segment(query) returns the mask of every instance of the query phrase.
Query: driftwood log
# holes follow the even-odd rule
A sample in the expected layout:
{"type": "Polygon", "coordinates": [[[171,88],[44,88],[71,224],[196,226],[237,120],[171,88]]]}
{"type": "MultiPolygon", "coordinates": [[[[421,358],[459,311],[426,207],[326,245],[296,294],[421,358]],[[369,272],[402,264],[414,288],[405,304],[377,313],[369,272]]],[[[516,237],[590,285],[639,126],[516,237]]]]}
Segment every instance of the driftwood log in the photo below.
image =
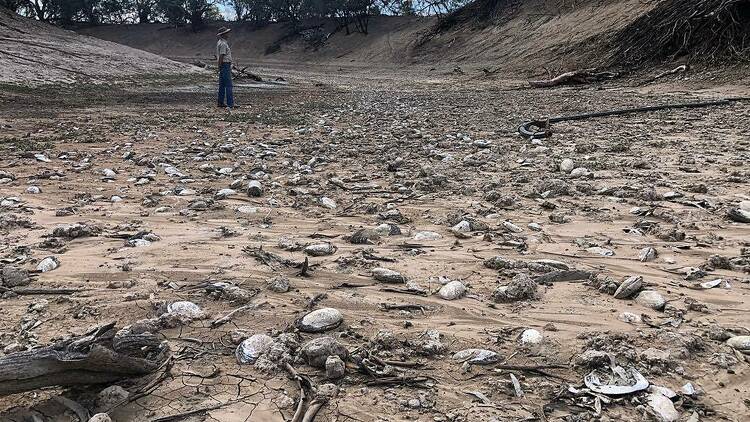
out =
{"type": "Polygon", "coordinates": [[[263,80],[261,77],[247,70],[250,66],[247,66],[240,68],[236,66],[232,66],[233,77],[239,79],[249,79],[258,82],[262,82],[263,80]]]}
{"type": "Polygon", "coordinates": [[[618,77],[620,73],[610,72],[596,72],[596,69],[588,69],[586,70],[572,71],[561,74],[554,78],[547,80],[529,81],[529,85],[534,88],[552,87],[562,85],[581,84],[585,84],[608,79],[612,79],[618,77]]]}
{"type": "Polygon", "coordinates": [[[95,328],[82,336],[61,341],[46,347],[10,354],[0,358],[0,396],[33,390],[46,387],[63,387],[80,385],[110,383],[125,378],[142,376],[157,370],[168,355],[168,349],[154,333],[133,333],[126,330],[116,331],[114,322],[95,328]]]}

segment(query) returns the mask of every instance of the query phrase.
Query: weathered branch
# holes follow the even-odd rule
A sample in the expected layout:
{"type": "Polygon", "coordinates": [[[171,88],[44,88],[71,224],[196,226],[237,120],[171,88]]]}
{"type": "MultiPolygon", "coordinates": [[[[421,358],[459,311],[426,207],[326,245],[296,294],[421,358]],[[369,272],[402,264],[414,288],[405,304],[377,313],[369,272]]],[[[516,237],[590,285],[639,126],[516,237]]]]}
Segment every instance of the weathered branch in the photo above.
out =
{"type": "Polygon", "coordinates": [[[0,358],[0,396],[38,389],[44,387],[110,383],[123,378],[141,376],[155,371],[166,356],[166,348],[159,342],[154,342],[152,336],[140,334],[135,337],[144,341],[141,347],[126,339],[129,335],[115,336],[114,322],[97,328],[82,336],[62,341],[47,347],[11,354],[0,358]],[[128,348],[120,349],[120,344],[127,344],[128,348]]]}

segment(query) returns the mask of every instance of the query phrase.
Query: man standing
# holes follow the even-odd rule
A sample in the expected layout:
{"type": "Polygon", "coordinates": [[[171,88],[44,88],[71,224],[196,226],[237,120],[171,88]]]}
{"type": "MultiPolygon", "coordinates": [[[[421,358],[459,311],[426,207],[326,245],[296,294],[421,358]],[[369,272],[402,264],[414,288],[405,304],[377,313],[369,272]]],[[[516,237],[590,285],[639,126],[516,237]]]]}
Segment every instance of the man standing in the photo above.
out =
{"type": "Polygon", "coordinates": [[[216,55],[218,60],[219,80],[218,103],[218,107],[226,107],[231,110],[234,106],[232,78],[232,58],[230,46],[227,42],[231,28],[221,27],[217,33],[218,39],[216,50],[216,55]]]}

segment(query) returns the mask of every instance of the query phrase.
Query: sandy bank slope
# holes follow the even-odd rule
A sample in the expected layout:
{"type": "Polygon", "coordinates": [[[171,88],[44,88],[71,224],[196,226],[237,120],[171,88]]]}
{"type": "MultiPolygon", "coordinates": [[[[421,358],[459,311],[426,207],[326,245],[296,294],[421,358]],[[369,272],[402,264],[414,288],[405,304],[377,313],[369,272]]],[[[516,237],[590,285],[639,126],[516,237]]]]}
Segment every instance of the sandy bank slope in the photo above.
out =
{"type": "Polygon", "coordinates": [[[140,75],[194,73],[200,71],[195,68],[146,52],[118,44],[64,30],[13,14],[6,10],[0,8],[0,82],[29,83],[71,82],[77,80],[95,80],[116,79],[136,74],[140,75]]]}

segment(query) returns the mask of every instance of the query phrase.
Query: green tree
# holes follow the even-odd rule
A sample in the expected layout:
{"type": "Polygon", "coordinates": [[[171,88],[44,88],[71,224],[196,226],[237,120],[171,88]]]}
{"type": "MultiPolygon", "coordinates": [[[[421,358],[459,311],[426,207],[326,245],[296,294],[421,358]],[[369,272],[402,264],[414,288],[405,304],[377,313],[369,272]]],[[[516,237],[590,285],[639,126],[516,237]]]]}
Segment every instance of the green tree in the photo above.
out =
{"type": "Polygon", "coordinates": [[[14,12],[18,12],[25,1],[23,0],[0,0],[0,7],[4,7],[14,12]]]}
{"type": "Polygon", "coordinates": [[[157,0],[125,0],[124,8],[134,14],[137,20],[137,23],[149,23],[157,12],[157,0]]]}
{"type": "Polygon", "coordinates": [[[130,0],[100,0],[99,11],[101,22],[116,24],[123,24],[128,22],[128,15],[134,11],[132,1],[130,0]]]}
{"type": "Polygon", "coordinates": [[[203,27],[206,21],[211,19],[215,19],[220,16],[216,4],[215,0],[187,0],[184,5],[186,18],[190,23],[193,30],[196,31],[203,27]]]}
{"type": "Polygon", "coordinates": [[[166,23],[177,26],[185,23],[186,13],[184,6],[184,1],[180,0],[157,0],[156,9],[163,18],[166,23]]]}

